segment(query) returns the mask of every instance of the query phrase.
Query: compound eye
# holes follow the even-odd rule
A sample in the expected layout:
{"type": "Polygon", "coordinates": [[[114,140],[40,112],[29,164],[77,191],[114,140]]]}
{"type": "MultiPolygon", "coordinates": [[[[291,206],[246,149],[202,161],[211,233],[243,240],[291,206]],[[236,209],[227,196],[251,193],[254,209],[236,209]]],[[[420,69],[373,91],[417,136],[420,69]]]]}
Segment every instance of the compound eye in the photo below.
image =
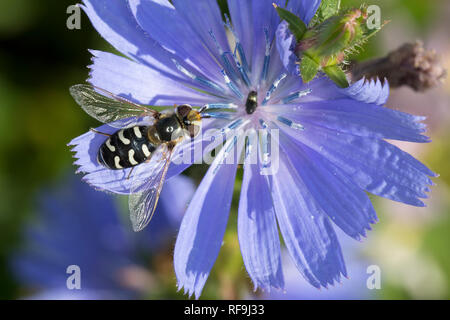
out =
{"type": "Polygon", "coordinates": [[[182,106],[178,106],[177,109],[178,117],[179,115],[180,119],[184,119],[188,117],[189,113],[192,111],[192,107],[188,105],[180,105],[182,106]]]}

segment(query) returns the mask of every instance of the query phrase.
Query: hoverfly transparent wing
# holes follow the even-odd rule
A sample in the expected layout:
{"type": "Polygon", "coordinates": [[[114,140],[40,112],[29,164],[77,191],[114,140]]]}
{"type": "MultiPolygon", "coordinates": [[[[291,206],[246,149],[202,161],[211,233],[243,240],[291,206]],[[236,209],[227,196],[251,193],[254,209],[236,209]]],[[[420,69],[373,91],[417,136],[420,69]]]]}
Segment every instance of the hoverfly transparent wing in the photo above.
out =
{"type": "Polygon", "coordinates": [[[152,159],[150,164],[141,166],[137,170],[152,170],[150,177],[144,181],[138,177],[143,175],[137,171],[133,178],[136,179],[133,183],[133,187],[129,199],[129,204],[130,216],[133,228],[136,233],[142,230],[148,225],[152,218],[156,209],[158,202],[165,180],[170,164],[173,151],[172,147],[169,149],[166,145],[162,145],[159,149],[159,154],[153,155],[160,158],[158,159],[152,159]]]}
{"type": "MultiPolygon", "coordinates": [[[[75,100],[83,109],[88,114],[99,121],[114,126],[115,121],[131,118],[130,123],[137,121],[137,119],[148,116],[153,118],[159,114],[158,112],[144,106],[137,104],[115,95],[103,89],[88,85],[82,84],[81,84],[70,87],[70,92],[75,100]]],[[[120,123],[119,127],[126,127],[128,124],[120,123]]]]}

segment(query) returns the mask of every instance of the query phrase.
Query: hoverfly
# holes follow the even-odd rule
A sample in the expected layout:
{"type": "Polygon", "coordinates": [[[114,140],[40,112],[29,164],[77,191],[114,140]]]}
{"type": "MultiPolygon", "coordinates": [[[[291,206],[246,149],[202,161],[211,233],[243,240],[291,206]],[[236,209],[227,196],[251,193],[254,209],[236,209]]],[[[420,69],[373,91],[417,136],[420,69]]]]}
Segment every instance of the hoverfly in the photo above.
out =
{"type": "Polygon", "coordinates": [[[130,177],[133,170],[140,165],[151,161],[154,165],[147,169],[152,171],[149,179],[145,181],[133,181],[134,190],[130,192],[129,204],[131,220],[135,231],[140,231],[145,228],[152,218],[156,208],[170,164],[173,151],[175,146],[187,138],[194,138],[201,132],[202,119],[209,117],[202,114],[206,106],[197,111],[188,104],[177,106],[174,110],[159,112],[142,105],[137,104],[115,95],[105,90],[88,85],[76,85],[70,88],[71,94],[79,105],[92,117],[113,127],[117,126],[119,130],[112,134],[107,134],[91,129],[95,133],[105,136],[105,141],[98,150],[97,160],[99,164],[110,170],[119,170],[131,168],[130,177]],[[150,119],[143,125],[137,125],[138,119],[150,119]],[[129,122],[120,121],[120,126],[114,123],[120,120],[124,120],[129,122]]]}

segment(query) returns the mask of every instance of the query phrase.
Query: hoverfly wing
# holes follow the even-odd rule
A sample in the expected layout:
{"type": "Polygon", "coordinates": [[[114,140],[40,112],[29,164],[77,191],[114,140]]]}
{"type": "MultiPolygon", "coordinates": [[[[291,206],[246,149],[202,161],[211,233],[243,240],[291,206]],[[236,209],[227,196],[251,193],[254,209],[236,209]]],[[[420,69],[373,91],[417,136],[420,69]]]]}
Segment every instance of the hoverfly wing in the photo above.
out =
{"type": "Polygon", "coordinates": [[[159,159],[152,159],[149,164],[141,166],[132,178],[135,179],[129,198],[129,203],[130,217],[134,231],[138,232],[144,229],[148,225],[152,218],[156,209],[158,202],[166,177],[170,164],[173,151],[168,149],[166,145],[162,145],[159,149],[159,154],[154,155],[155,158],[159,156],[159,159]],[[139,178],[142,176],[142,170],[151,170],[150,178],[143,180],[139,178]]]}
{"type": "MultiPolygon", "coordinates": [[[[154,118],[158,113],[158,112],[141,105],[136,104],[121,97],[115,95],[103,89],[102,89],[88,85],[81,84],[70,87],[70,92],[75,100],[83,109],[88,114],[99,121],[113,126],[116,121],[131,118],[130,124],[140,118],[147,116],[154,118]]],[[[123,127],[128,126],[122,122],[116,126],[123,127]]]]}

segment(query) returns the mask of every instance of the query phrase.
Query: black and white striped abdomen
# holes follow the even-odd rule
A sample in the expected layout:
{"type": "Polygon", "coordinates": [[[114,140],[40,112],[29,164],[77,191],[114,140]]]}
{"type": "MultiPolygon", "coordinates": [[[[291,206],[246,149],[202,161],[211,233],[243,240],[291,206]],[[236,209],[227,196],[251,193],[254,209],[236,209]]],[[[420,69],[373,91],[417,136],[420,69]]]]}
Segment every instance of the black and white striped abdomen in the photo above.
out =
{"type": "Polygon", "coordinates": [[[157,147],[150,142],[148,138],[148,131],[149,127],[141,126],[137,126],[130,128],[121,130],[115,133],[100,147],[98,155],[98,162],[102,165],[113,170],[118,170],[133,167],[143,163],[149,159],[157,147]]]}

